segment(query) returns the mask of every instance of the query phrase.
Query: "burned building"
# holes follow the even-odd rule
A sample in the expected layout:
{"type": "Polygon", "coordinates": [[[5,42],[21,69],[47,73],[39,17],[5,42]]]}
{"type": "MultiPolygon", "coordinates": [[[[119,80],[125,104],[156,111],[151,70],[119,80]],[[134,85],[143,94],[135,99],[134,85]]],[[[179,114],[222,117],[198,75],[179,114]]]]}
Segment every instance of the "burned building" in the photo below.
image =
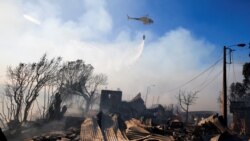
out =
{"type": "Polygon", "coordinates": [[[142,98],[141,99],[141,95],[140,93],[138,94],[130,101],[122,101],[121,105],[120,106],[120,112],[122,116],[124,119],[128,119],[134,117],[138,117],[142,114],[143,114],[146,109],[146,107],[142,98]]]}
{"type": "Polygon", "coordinates": [[[124,119],[128,119],[134,117],[138,117],[142,114],[143,114],[146,109],[146,107],[140,93],[139,93],[130,101],[122,101],[122,93],[121,91],[103,90],[102,89],[101,96],[100,107],[100,111],[107,114],[110,113],[117,113],[121,115],[124,119]]]}
{"type": "Polygon", "coordinates": [[[249,104],[250,99],[245,99],[243,100],[231,101],[230,104],[230,111],[233,115],[233,129],[241,134],[250,134],[250,102],[249,104]]]}
{"type": "Polygon", "coordinates": [[[101,111],[104,113],[115,113],[119,112],[119,107],[121,103],[122,99],[122,92],[120,91],[104,90],[102,90],[101,93],[100,110],[101,111]]]}
{"type": "Polygon", "coordinates": [[[132,100],[128,102],[132,110],[133,109],[136,113],[141,114],[145,111],[146,107],[144,103],[145,103],[141,96],[141,93],[138,93],[132,100]]]}

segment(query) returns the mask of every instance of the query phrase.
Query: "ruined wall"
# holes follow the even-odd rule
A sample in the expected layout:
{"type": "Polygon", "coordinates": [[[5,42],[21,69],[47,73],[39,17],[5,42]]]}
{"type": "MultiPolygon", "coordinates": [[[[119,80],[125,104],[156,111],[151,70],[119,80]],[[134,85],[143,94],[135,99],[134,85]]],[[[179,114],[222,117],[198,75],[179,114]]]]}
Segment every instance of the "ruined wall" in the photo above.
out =
{"type": "Polygon", "coordinates": [[[122,92],[120,91],[104,90],[102,90],[101,93],[100,110],[101,111],[104,113],[115,113],[119,112],[119,105],[121,104],[122,98],[122,92]]]}
{"type": "Polygon", "coordinates": [[[233,129],[238,132],[242,134],[245,134],[250,135],[250,104],[248,102],[242,101],[231,101],[230,104],[230,111],[233,115],[233,129]]]}

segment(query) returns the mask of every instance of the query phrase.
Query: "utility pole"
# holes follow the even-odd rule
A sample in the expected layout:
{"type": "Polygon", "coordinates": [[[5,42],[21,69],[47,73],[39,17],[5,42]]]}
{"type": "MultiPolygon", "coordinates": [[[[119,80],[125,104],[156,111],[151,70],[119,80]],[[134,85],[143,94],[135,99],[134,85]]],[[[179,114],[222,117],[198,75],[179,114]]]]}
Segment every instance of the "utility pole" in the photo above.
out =
{"type": "Polygon", "coordinates": [[[224,125],[226,128],[228,124],[227,117],[227,68],[226,70],[227,58],[226,60],[227,56],[227,49],[229,50],[230,54],[229,53],[230,57],[230,61],[229,64],[231,64],[231,55],[232,51],[235,51],[230,48],[231,47],[236,46],[240,47],[244,47],[247,45],[243,43],[241,43],[239,44],[228,46],[224,46],[223,51],[223,93],[222,106],[223,106],[222,110],[222,114],[224,121],[224,125]]]}
{"type": "Polygon", "coordinates": [[[227,63],[226,60],[226,55],[227,57],[226,52],[227,48],[228,47],[224,46],[223,51],[223,94],[222,105],[223,107],[222,114],[224,121],[224,126],[227,127],[227,81],[226,74],[227,76],[226,63],[227,63]]]}

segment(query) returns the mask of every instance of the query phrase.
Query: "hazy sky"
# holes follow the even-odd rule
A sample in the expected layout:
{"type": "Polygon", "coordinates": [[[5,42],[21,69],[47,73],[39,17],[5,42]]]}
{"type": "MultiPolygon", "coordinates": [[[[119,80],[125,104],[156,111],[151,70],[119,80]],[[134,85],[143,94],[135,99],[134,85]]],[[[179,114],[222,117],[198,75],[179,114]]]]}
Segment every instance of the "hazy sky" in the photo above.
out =
{"type": "MultiPolygon", "coordinates": [[[[5,78],[6,67],[10,65],[14,66],[21,62],[27,62],[37,61],[46,52],[49,57],[62,56],[64,61],[71,60],[82,59],[91,64],[95,67],[95,72],[108,74],[109,84],[107,88],[116,90],[118,87],[123,91],[125,99],[131,98],[139,92],[145,97],[147,87],[154,84],[155,86],[151,88],[148,100],[148,106],[159,97],[159,103],[166,104],[176,103],[176,97],[179,89],[188,90],[200,90],[199,97],[196,104],[192,108],[195,110],[219,110],[217,100],[222,84],[222,63],[220,62],[207,72],[187,85],[183,85],[217,61],[222,55],[222,47],[225,45],[230,45],[242,42],[248,43],[250,35],[250,2],[247,0],[240,0],[236,1],[230,0],[194,0],[190,1],[172,0],[87,0],[22,0],[18,1],[14,0],[0,0],[0,83],[3,84],[5,78]],[[127,15],[134,17],[138,17],[148,15],[154,20],[154,24],[150,25],[144,25],[137,21],[128,20],[127,15]],[[144,33],[146,36],[146,42],[141,41],[144,33]]],[[[241,67],[243,62],[249,61],[248,55],[249,51],[248,47],[244,49],[238,49],[234,54],[234,59],[237,63],[229,66],[228,76],[230,82],[237,81],[241,81],[241,67]]]]}

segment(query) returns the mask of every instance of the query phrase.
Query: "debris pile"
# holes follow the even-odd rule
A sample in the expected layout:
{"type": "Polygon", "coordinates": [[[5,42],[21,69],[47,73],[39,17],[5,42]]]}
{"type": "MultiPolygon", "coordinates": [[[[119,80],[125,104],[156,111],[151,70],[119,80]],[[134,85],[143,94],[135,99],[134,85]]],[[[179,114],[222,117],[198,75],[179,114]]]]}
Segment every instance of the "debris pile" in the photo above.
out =
{"type": "Polygon", "coordinates": [[[79,141],[80,139],[80,130],[75,128],[72,128],[67,131],[65,132],[60,131],[56,131],[43,134],[39,136],[35,136],[30,139],[27,140],[32,141],[79,141]]]}
{"type": "Polygon", "coordinates": [[[81,128],[80,138],[84,141],[93,140],[107,140],[105,141],[114,140],[124,140],[122,141],[131,140],[144,140],[167,141],[171,141],[171,138],[158,134],[156,134],[149,131],[152,130],[152,126],[147,126],[143,124],[138,120],[136,119],[132,119],[122,122],[117,115],[106,115],[102,113],[98,113],[98,118],[88,118],[82,123],[81,128]]]}
{"type": "Polygon", "coordinates": [[[233,133],[232,131],[223,125],[223,118],[217,114],[213,115],[211,115],[211,116],[203,120],[198,123],[199,126],[196,128],[199,128],[200,135],[204,135],[202,136],[211,138],[211,141],[229,141],[227,140],[234,141],[241,141],[242,139],[238,137],[238,135],[233,133]]]}
{"type": "MultiPolygon", "coordinates": [[[[156,105],[148,109],[146,107],[140,93],[134,97],[131,101],[121,101],[122,95],[121,91],[117,91],[103,90],[101,96],[100,109],[99,113],[94,116],[85,118],[73,117],[64,118],[64,120],[59,123],[50,124],[61,128],[63,130],[53,130],[52,126],[45,128],[49,130],[39,130],[40,135],[24,139],[28,141],[126,141],[130,140],[137,141],[147,140],[160,141],[206,141],[210,140],[233,141],[240,141],[241,139],[229,129],[223,126],[223,122],[221,116],[216,115],[216,114],[202,120],[196,124],[186,124],[181,121],[180,115],[175,115],[171,112],[166,110],[162,105],[156,105]]],[[[46,124],[49,125],[50,121],[46,124]]]]}

